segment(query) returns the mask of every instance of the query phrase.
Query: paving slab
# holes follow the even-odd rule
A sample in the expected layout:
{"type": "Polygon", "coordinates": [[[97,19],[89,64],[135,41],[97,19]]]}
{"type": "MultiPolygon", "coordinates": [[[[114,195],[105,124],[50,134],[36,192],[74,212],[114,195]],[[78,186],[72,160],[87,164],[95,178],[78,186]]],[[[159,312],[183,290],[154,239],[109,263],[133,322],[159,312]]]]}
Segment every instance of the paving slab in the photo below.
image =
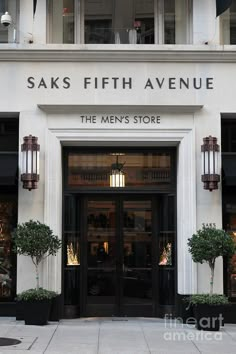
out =
{"type": "Polygon", "coordinates": [[[129,349],[116,349],[114,348],[110,349],[106,349],[102,348],[104,349],[99,349],[98,354],[150,354],[150,353],[149,349],[148,351],[129,349]]]}
{"type": "Polygon", "coordinates": [[[43,354],[43,352],[41,351],[22,350],[16,349],[17,350],[11,349],[0,349],[0,354],[30,354],[28,353],[33,354],[43,354]]]}
{"type": "MultiPolygon", "coordinates": [[[[188,348],[185,352],[185,350],[181,351],[183,352],[175,351],[175,349],[168,349],[162,350],[164,349],[160,349],[156,350],[153,351],[152,349],[150,352],[150,354],[176,354],[174,353],[180,354],[178,353],[187,354],[196,354],[196,351],[188,351],[188,348]]],[[[197,353],[200,354],[199,350],[197,353]]],[[[225,352],[224,354],[226,354],[225,352]]]]}
{"type": "Polygon", "coordinates": [[[83,344],[79,344],[63,345],[52,344],[51,346],[50,344],[46,351],[47,354],[53,354],[51,353],[60,354],[76,353],[83,354],[97,354],[98,351],[97,346],[98,345],[83,344]]]}

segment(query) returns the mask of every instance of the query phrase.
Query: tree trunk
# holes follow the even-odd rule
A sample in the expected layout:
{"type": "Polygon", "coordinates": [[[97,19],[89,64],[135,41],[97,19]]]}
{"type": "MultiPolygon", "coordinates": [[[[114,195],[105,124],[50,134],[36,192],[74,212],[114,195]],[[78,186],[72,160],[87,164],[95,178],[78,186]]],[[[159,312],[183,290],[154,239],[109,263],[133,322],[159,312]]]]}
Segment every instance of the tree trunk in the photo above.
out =
{"type": "Polygon", "coordinates": [[[214,294],[213,293],[214,278],[214,274],[215,262],[210,262],[209,264],[211,272],[211,276],[210,287],[210,295],[214,294]]]}
{"type": "Polygon", "coordinates": [[[38,264],[37,263],[35,264],[36,270],[36,290],[39,290],[39,277],[38,264]]]}

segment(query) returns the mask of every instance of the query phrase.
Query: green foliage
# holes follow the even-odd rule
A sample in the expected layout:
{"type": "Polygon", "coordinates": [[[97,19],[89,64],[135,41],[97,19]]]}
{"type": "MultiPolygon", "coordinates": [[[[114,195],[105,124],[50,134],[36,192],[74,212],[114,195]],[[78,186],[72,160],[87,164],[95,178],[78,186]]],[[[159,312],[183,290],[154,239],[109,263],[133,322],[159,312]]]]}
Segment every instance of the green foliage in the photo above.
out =
{"type": "Polygon", "coordinates": [[[188,239],[189,252],[191,253],[194,262],[202,263],[206,262],[210,264],[214,264],[216,258],[220,256],[226,256],[231,257],[236,251],[236,246],[230,235],[225,232],[225,231],[221,229],[217,229],[213,227],[203,227],[202,229],[198,230],[196,234],[193,234],[192,238],[188,239]]]}
{"type": "Polygon", "coordinates": [[[39,264],[42,260],[50,255],[55,255],[61,246],[61,242],[58,237],[54,235],[51,229],[46,225],[37,221],[30,220],[30,221],[22,224],[18,224],[17,228],[13,233],[14,251],[21,255],[30,256],[32,261],[35,266],[36,276],[36,286],[38,292],[39,290],[39,270],[38,268],[39,264]]]}
{"type": "Polygon", "coordinates": [[[14,249],[18,254],[23,255],[30,256],[35,263],[38,264],[47,256],[51,255],[55,255],[61,246],[61,242],[57,236],[53,235],[52,230],[48,226],[37,221],[29,220],[31,221],[21,224],[19,224],[16,229],[13,233],[14,249]]]}
{"type": "Polygon", "coordinates": [[[17,300],[20,301],[28,301],[28,302],[32,301],[36,301],[49,300],[57,296],[57,293],[53,291],[51,291],[41,288],[37,289],[29,289],[17,295],[17,300]]]}
{"type": "Polygon", "coordinates": [[[192,294],[189,300],[192,305],[202,304],[215,305],[224,305],[229,304],[229,300],[228,299],[225,295],[217,294],[194,294],[193,296],[192,294]]]}

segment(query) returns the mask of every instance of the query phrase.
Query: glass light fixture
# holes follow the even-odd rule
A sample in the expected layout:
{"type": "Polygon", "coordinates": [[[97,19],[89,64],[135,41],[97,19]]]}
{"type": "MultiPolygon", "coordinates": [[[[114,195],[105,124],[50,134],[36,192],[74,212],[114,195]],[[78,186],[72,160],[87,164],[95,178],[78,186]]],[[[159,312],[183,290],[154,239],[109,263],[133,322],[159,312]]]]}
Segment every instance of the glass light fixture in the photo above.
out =
{"type": "Polygon", "coordinates": [[[38,185],[39,177],[39,156],[40,146],[38,143],[38,138],[34,136],[30,135],[25,137],[24,138],[24,142],[21,146],[21,153],[22,157],[21,168],[21,180],[23,183],[23,187],[24,189],[28,189],[30,191],[33,189],[37,189],[38,185]]]}
{"type": "Polygon", "coordinates": [[[204,183],[204,189],[210,191],[218,189],[218,182],[220,181],[219,166],[219,146],[217,143],[217,138],[215,137],[209,136],[209,137],[202,138],[204,143],[201,147],[202,157],[202,174],[201,178],[203,183],[204,183]]]}
{"type": "Polygon", "coordinates": [[[113,154],[116,155],[116,163],[111,165],[110,182],[110,187],[125,187],[125,175],[122,169],[123,169],[124,163],[122,164],[118,162],[118,156],[122,154],[113,154]]]}

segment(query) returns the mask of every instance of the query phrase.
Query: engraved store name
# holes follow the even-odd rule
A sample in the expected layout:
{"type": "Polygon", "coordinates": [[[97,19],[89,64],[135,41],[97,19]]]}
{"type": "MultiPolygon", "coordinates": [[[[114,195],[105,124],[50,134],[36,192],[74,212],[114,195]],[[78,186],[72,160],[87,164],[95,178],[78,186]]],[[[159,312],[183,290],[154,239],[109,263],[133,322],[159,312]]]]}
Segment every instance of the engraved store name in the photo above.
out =
{"type": "MultiPolygon", "coordinates": [[[[144,78],[140,88],[146,90],[160,90],[164,89],[171,90],[198,90],[202,89],[209,90],[214,90],[214,78],[210,77],[204,77],[206,78],[198,77],[150,77],[144,78]]],[[[83,77],[80,82],[81,89],[88,90],[129,90],[136,89],[135,83],[135,79],[131,77],[83,77]]],[[[27,78],[27,89],[48,89],[53,90],[64,89],[66,90],[71,89],[77,84],[70,76],[60,77],[51,77],[47,78],[43,77],[38,78],[31,76],[27,78]]]]}
{"type": "Polygon", "coordinates": [[[160,115],[104,115],[100,116],[92,115],[80,115],[81,123],[86,124],[98,124],[96,123],[103,124],[131,124],[129,123],[138,124],[161,124],[161,119],[160,115]]]}

